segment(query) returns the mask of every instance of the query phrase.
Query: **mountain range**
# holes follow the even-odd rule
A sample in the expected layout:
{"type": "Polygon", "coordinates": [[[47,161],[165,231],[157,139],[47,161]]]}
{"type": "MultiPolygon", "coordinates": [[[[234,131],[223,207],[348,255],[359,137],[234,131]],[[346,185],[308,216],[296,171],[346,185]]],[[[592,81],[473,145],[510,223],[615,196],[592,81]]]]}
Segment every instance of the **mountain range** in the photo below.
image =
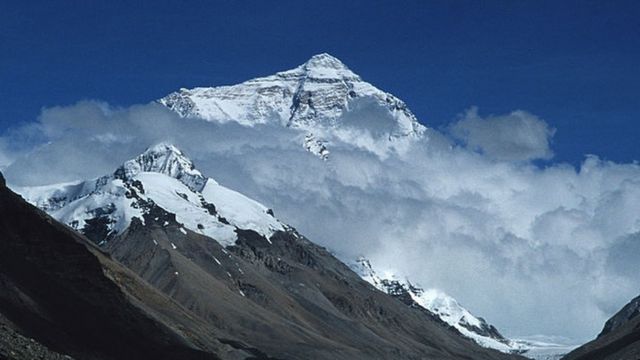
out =
{"type": "MultiPolygon", "coordinates": [[[[183,236],[189,231],[211,238],[224,247],[235,245],[238,240],[237,229],[253,232],[267,241],[277,232],[285,232],[292,229],[275,218],[272,210],[234,191],[221,186],[213,179],[204,177],[195,167],[193,163],[181,150],[170,144],[162,143],[151,147],[142,154],[125,162],[112,173],[95,179],[73,183],[19,189],[20,193],[33,204],[89,238],[97,245],[111,249],[126,258],[132,255],[113,247],[112,243],[132,227],[154,223],[170,228],[172,224],[181,224],[179,230],[183,236]]],[[[510,353],[522,353],[528,349],[526,345],[508,340],[484,320],[474,316],[461,306],[452,298],[435,290],[425,291],[409,284],[405,284],[393,279],[380,279],[367,260],[359,260],[360,267],[355,269],[360,276],[384,292],[396,295],[401,289],[411,298],[413,303],[405,303],[427,309],[466,336],[483,346],[510,353]]],[[[172,249],[177,250],[177,242],[168,240],[172,249]]],[[[217,264],[223,256],[212,257],[217,264]]],[[[151,242],[158,247],[158,240],[154,238],[151,242]]]]}
{"type": "MultiPolygon", "coordinates": [[[[531,353],[541,344],[504,337],[494,325],[472,313],[446,293],[376,269],[368,259],[337,258],[332,252],[313,243],[291,225],[279,220],[272,209],[202,174],[185,152],[169,142],[155,144],[101,177],[60,184],[14,188],[31,206],[1,183],[4,266],[0,263],[0,349],[0,356],[27,359],[36,356],[55,359],[68,355],[75,358],[108,359],[130,358],[317,359],[508,359],[531,353]],[[135,332],[144,335],[127,350],[112,343],[129,344],[135,332]],[[95,312],[96,324],[88,320],[95,312]],[[66,295],[68,304],[59,308],[66,295]],[[34,344],[25,352],[24,343],[34,344]]],[[[335,57],[320,53],[296,68],[229,86],[181,89],[156,101],[183,118],[253,127],[269,124],[291,129],[300,148],[329,163],[335,142],[368,151],[383,158],[430,141],[429,130],[420,123],[402,100],[367,83],[335,57]]],[[[610,320],[597,340],[568,354],[568,359],[633,358],[638,334],[637,299],[610,320]]],[[[557,359],[560,353],[544,357],[557,359]]]]}
{"type": "MultiPolygon", "coordinates": [[[[427,130],[400,99],[364,81],[339,60],[327,54],[318,54],[294,69],[230,86],[182,89],[157,101],[181,116],[222,123],[231,122],[250,127],[268,123],[289,128],[300,134],[299,141],[301,147],[324,160],[329,160],[332,143],[337,141],[367,150],[382,156],[390,151],[401,152],[416,143],[429,140],[427,130]]],[[[161,221],[163,226],[169,226],[174,221],[182,225],[180,232],[191,231],[214,239],[223,246],[233,246],[238,239],[236,229],[253,231],[269,241],[273,233],[291,228],[276,219],[268,208],[203,176],[183,152],[170,143],[160,143],[150,147],[142,154],[125,162],[112,173],[95,179],[67,183],[17,189],[27,200],[63,223],[78,231],[103,248],[107,248],[132,226],[161,221]],[[158,211],[160,216],[149,216],[158,211]],[[167,212],[172,219],[165,219],[167,212]]],[[[383,279],[401,288],[418,301],[414,304],[426,310],[480,345],[509,353],[523,353],[529,349],[529,345],[504,338],[497,329],[460,306],[454,298],[434,289],[424,290],[393,279],[383,279]]],[[[383,292],[390,293],[390,288],[371,281],[375,272],[369,263],[369,269],[360,268],[355,271],[383,292]]],[[[170,247],[177,247],[170,240],[170,247]]],[[[342,259],[348,263],[354,259],[342,259]]]]}
{"type": "MultiPolygon", "coordinates": [[[[512,356],[478,346],[429,311],[408,306],[372,286],[324,249],[312,243],[293,228],[278,221],[269,209],[202,176],[180,150],[168,144],[158,144],[107,175],[91,181],[34,189],[24,194],[40,194],[31,200],[68,222],[70,227],[62,226],[3,186],[2,245],[8,247],[3,253],[13,259],[10,268],[0,274],[8,279],[4,305],[0,309],[6,330],[31,339],[46,351],[81,358],[132,358],[157,342],[158,358],[205,358],[304,359],[441,358],[507,359],[512,356]],[[74,330],[63,343],[38,324],[45,320],[63,333],[74,330]],[[25,289],[20,277],[33,263],[45,277],[34,276],[25,289]],[[136,338],[130,332],[140,332],[144,336],[130,351],[125,346],[111,347],[105,345],[119,340],[124,344],[136,338]],[[55,305],[66,295],[70,303],[58,313],[55,305]],[[92,292],[83,291],[83,285],[106,284],[92,292]],[[118,321],[131,326],[121,332],[116,331],[118,321]],[[112,331],[99,336],[103,322],[112,331]],[[101,324],[91,331],[83,331],[95,321],[101,324]],[[84,270],[85,262],[91,263],[92,271],[84,270]],[[93,318],[83,312],[102,314],[93,318]],[[39,288],[48,290],[40,298],[39,288]]],[[[14,341],[12,353],[19,354],[19,341],[14,341]]]]}
{"type": "MultiPolygon", "coordinates": [[[[0,344],[9,358],[24,359],[37,355],[47,359],[63,359],[63,354],[83,358],[127,358],[138,352],[146,354],[148,346],[164,350],[153,357],[210,358],[389,358],[410,358],[426,356],[453,358],[494,359],[503,356],[480,347],[497,349],[508,354],[524,353],[541,344],[507,339],[483,319],[475,316],[447,295],[434,289],[424,290],[407,280],[378,275],[367,259],[360,258],[349,267],[275,217],[272,210],[203,176],[180,149],[162,142],[123,164],[110,175],[73,184],[20,189],[28,199],[67,223],[67,229],[11,192],[2,181],[3,254],[10,255],[0,268],[4,295],[0,312],[0,344]],[[95,329],[105,341],[131,341],[127,332],[148,327],[162,327],[161,340],[152,335],[120,354],[99,341],[85,328],[101,322],[95,329]],[[131,328],[120,333],[118,317],[87,321],[81,311],[119,313],[138,318],[131,328]],[[73,315],[55,305],[63,298],[80,312],[73,315]],[[104,284],[87,292],[86,283],[104,284]],[[25,253],[24,261],[12,255],[25,253]],[[50,289],[44,282],[59,284],[50,289]]],[[[637,353],[639,299],[635,299],[608,321],[598,339],[570,353],[566,359],[632,359],[637,353]]],[[[559,359],[558,355],[544,355],[538,359],[559,359]]]]}
{"type": "MultiPolygon", "coordinates": [[[[333,142],[339,141],[383,156],[390,151],[401,153],[414,144],[429,141],[428,129],[422,125],[403,101],[363,80],[338,59],[324,52],[311,57],[307,62],[293,69],[246,81],[238,85],[181,89],[157,101],[182,116],[220,123],[233,122],[250,127],[262,124],[273,124],[297,130],[305,137],[300,142],[305,149],[325,160],[329,159],[333,142]]],[[[506,339],[493,327],[461,307],[454,299],[434,288],[415,297],[422,299],[422,305],[440,316],[445,321],[482,345],[506,352],[522,353],[530,348],[527,344],[506,339]],[[468,314],[465,318],[444,315],[457,312],[468,314]],[[428,294],[439,294],[428,300],[424,300],[428,294]],[[473,322],[473,327],[465,322],[466,318],[473,322]],[[447,304],[456,304],[453,310],[447,304]]],[[[369,271],[373,271],[369,264],[369,269],[364,269],[363,278],[370,280],[369,271]]],[[[387,290],[374,283],[382,292],[387,290]]],[[[355,259],[342,259],[348,263],[355,259]]],[[[384,279],[392,282],[396,279],[384,279]]]]}

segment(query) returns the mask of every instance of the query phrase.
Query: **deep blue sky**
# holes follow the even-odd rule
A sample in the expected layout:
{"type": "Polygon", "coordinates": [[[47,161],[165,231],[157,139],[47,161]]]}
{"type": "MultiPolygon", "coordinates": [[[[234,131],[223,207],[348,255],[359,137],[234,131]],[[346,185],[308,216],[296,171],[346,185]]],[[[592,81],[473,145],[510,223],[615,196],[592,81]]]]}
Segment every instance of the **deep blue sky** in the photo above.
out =
{"type": "Polygon", "coordinates": [[[297,66],[315,53],[328,52],[339,58],[369,82],[402,98],[426,125],[437,128],[445,125],[470,106],[478,105],[482,114],[499,114],[522,108],[543,118],[558,130],[553,145],[557,160],[576,163],[588,152],[616,161],[640,160],[640,146],[636,145],[640,131],[640,1],[313,1],[136,1],[42,1],[0,1],[0,131],[17,124],[35,120],[42,107],[71,104],[81,99],[100,99],[119,106],[149,102],[181,87],[207,86],[233,83],[297,66]]]}

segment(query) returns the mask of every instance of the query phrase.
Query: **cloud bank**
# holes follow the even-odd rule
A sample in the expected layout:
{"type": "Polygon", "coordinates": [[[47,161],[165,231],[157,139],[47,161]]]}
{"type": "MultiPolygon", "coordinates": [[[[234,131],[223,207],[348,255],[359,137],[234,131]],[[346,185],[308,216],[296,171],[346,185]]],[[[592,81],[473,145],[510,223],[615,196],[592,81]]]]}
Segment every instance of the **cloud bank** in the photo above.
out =
{"type": "Polygon", "coordinates": [[[483,118],[479,116],[477,108],[472,108],[457,122],[450,127],[452,135],[460,140],[473,150],[477,150],[489,157],[497,160],[516,161],[524,161],[538,159],[550,159],[553,155],[550,146],[550,141],[556,130],[549,127],[545,121],[525,111],[515,111],[506,115],[483,118]]]}
{"type": "Polygon", "coordinates": [[[276,215],[346,260],[365,254],[379,270],[395,271],[426,287],[438,287],[455,297],[470,310],[492,322],[509,335],[554,334],[584,340],[593,337],[611,314],[640,292],[640,279],[634,270],[640,257],[640,165],[606,162],[594,156],[587,157],[578,169],[561,163],[539,169],[527,160],[552,157],[549,143],[554,131],[544,121],[523,111],[483,118],[473,109],[449,128],[457,140],[431,130],[428,141],[420,142],[401,154],[383,156],[336,140],[330,143],[331,158],[327,163],[301,149],[304,134],[278,126],[243,127],[236,124],[216,124],[194,119],[181,119],[155,103],[120,109],[97,102],[82,102],[72,106],[45,109],[36,123],[12,130],[0,139],[6,158],[15,160],[5,170],[10,185],[34,185],[95,177],[108,173],[155,142],[172,141],[190,155],[203,173],[274,208],[276,215]]]}

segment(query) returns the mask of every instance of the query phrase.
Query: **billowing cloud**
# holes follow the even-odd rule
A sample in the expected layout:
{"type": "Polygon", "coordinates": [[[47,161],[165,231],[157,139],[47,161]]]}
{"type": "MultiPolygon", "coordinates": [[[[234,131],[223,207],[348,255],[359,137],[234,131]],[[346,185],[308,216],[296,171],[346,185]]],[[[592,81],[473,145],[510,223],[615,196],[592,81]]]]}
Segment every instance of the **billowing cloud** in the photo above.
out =
{"type": "Polygon", "coordinates": [[[467,145],[470,149],[481,152],[490,158],[507,161],[522,161],[538,159],[550,159],[553,155],[549,143],[556,130],[549,127],[545,121],[525,111],[515,111],[508,114],[499,116],[480,117],[477,108],[471,108],[459,121],[451,125],[450,129],[452,134],[467,145]]]}
{"type": "Polygon", "coordinates": [[[640,165],[619,164],[588,156],[578,169],[564,164],[550,165],[542,169],[525,160],[550,157],[549,140],[553,132],[545,122],[523,111],[482,119],[472,112],[451,127],[468,143],[468,147],[452,146],[446,135],[431,131],[429,141],[417,143],[401,154],[382,156],[335,140],[330,143],[331,157],[327,163],[302,149],[303,133],[278,126],[243,127],[236,124],[216,124],[194,119],[182,119],[158,105],[151,104],[119,109],[97,102],[82,102],[73,106],[45,109],[36,123],[14,130],[1,139],[17,160],[5,170],[10,183],[17,185],[50,183],[99,176],[114,170],[119,163],[138,154],[154,142],[171,141],[186,151],[203,173],[274,208],[276,215],[346,260],[365,254],[380,271],[391,270],[426,287],[437,287],[451,294],[472,311],[484,317],[510,335],[548,334],[566,336],[583,340],[594,336],[611,314],[639,292],[640,278],[629,269],[636,264],[640,227],[640,165]]]}
{"type": "Polygon", "coordinates": [[[252,148],[261,148],[286,144],[286,128],[279,132],[247,128],[231,123],[222,127],[199,120],[183,120],[164,107],[154,103],[126,108],[114,108],[104,103],[92,101],[84,101],[68,107],[55,107],[43,110],[37,122],[8,132],[0,141],[7,144],[16,160],[6,168],[8,182],[23,185],[34,185],[67,181],[100,176],[114,169],[123,161],[143,151],[152,144],[162,141],[167,141],[182,145],[186,149],[194,149],[193,155],[202,155],[212,151],[238,153],[252,148]]]}

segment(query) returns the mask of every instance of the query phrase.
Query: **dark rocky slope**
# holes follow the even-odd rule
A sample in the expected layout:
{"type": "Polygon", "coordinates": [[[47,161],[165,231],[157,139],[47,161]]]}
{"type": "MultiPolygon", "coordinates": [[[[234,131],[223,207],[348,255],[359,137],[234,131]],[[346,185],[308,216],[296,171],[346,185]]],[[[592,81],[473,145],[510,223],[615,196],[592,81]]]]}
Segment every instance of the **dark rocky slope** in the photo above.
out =
{"type": "Polygon", "coordinates": [[[239,340],[218,339],[234,347],[246,349],[257,348],[262,355],[280,359],[505,359],[518,358],[480,347],[424,309],[407,306],[399,300],[379,291],[362,279],[324,249],[314,244],[291,228],[275,233],[269,240],[250,230],[237,230],[238,240],[235,245],[225,248],[212,239],[182,227],[171,214],[157,207],[142,221],[134,220],[128,230],[108,244],[107,248],[114,257],[211,326],[239,340]]]}
{"type": "Polygon", "coordinates": [[[604,327],[602,331],[598,336],[598,338],[605,336],[623,326],[627,323],[638,317],[640,314],[640,295],[632,300],[606,322],[604,327]]]}
{"type": "MultiPolygon", "coordinates": [[[[0,181],[0,347],[0,356],[9,359],[32,358],[59,359],[64,353],[78,359],[214,359],[218,357],[199,349],[195,343],[199,340],[177,330],[178,323],[162,322],[159,318],[170,318],[152,310],[164,296],[156,292],[129,271],[110,260],[88,244],[88,241],[27,203],[4,186],[4,181],[0,181]],[[115,279],[109,276],[118,276],[120,280],[129,282],[132,288],[137,287],[141,296],[143,290],[149,292],[143,297],[137,297],[122,290],[115,279]]],[[[181,310],[176,304],[165,306],[171,301],[165,297],[164,313],[171,312],[177,319],[181,310]]]]}
{"type": "Polygon", "coordinates": [[[567,360],[636,360],[640,359],[640,315],[640,297],[637,297],[628,304],[610,319],[606,323],[602,331],[596,339],[576,349],[563,358],[567,360]]]}

